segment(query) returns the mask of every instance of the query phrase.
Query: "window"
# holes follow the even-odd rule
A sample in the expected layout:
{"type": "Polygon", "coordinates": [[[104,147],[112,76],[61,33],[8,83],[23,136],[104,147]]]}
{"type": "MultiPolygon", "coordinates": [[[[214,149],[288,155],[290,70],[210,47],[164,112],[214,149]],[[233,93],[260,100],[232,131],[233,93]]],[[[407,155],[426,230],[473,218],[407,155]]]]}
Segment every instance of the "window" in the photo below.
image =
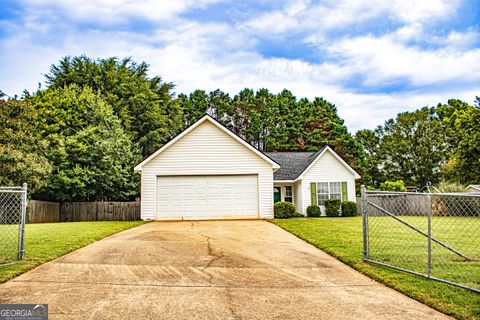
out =
{"type": "Polygon", "coordinates": [[[287,202],[293,202],[292,186],[285,186],[285,195],[284,200],[287,202]]]}
{"type": "Polygon", "coordinates": [[[317,197],[318,205],[324,205],[326,199],[330,199],[334,198],[342,200],[342,187],[341,182],[318,182],[317,185],[317,197]]]}

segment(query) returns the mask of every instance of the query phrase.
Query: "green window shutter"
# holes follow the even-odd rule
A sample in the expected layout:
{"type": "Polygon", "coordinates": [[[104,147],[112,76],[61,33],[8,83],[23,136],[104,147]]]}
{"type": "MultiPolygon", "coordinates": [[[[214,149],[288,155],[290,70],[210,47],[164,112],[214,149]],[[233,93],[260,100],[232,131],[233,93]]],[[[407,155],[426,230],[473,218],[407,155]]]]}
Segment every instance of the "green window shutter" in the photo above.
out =
{"type": "Polygon", "coordinates": [[[317,205],[317,199],[316,184],[315,182],[311,182],[310,184],[311,198],[311,205],[317,205]]]}
{"type": "Polygon", "coordinates": [[[348,201],[347,183],[348,182],[342,182],[342,201],[348,201]]]}

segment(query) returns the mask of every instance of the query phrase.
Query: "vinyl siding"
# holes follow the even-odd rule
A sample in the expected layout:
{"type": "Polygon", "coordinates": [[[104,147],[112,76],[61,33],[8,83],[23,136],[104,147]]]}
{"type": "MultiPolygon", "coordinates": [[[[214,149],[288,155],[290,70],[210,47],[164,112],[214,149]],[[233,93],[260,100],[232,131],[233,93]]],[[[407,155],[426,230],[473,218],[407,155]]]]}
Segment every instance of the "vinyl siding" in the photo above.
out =
{"type": "Polygon", "coordinates": [[[356,201],[355,190],[355,178],[353,174],[333,156],[331,152],[327,150],[307,172],[306,171],[301,182],[302,187],[297,189],[302,189],[302,213],[306,214],[306,209],[310,204],[310,182],[336,182],[347,181],[347,192],[349,201],[356,201]]]}
{"type": "Polygon", "coordinates": [[[218,175],[241,174],[258,174],[258,186],[259,218],[273,218],[273,173],[272,166],[253,152],[217,127],[209,121],[205,121],[168,148],[152,159],[142,167],[141,192],[142,219],[156,219],[156,186],[157,176],[174,175],[218,175]]]}

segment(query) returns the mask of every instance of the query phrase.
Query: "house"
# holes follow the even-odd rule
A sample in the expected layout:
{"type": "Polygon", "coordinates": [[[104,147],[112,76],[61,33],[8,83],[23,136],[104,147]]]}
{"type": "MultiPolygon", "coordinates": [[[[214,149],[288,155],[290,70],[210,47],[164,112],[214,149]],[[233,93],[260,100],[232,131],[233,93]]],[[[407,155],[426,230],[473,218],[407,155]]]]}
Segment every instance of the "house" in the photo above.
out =
{"type": "Polygon", "coordinates": [[[324,200],[331,198],[335,198],[345,201],[356,201],[355,180],[361,177],[339,156],[330,147],[326,146],[317,152],[267,152],[266,155],[280,164],[280,169],[274,173],[274,201],[282,201],[293,202],[298,213],[306,214],[307,207],[313,204],[319,205],[323,214],[325,214],[324,200]]]}
{"type": "Polygon", "coordinates": [[[471,184],[473,185],[470,185],[466,187],[466,191],[470,193],[480,193],[480,185],[476,184],[471,184]]]}
{"type": "Polygon", "coordinates": [[[324,199],[336,197],[345,200],[355,201],[355,180],[360,176],[350,167],[330,148],[326,147],[317,152],[288,152],[262,153],[208,115],[200,119],[135,167],[135,171],[141,172],[141,216],[143,220],[194,220],[217,219],[259,219],[273,218],[273,209],[274,201],[289,201],[294,203],[298,211],[305,214],[307,206],[313,203],[322,205],[324,199]]]}

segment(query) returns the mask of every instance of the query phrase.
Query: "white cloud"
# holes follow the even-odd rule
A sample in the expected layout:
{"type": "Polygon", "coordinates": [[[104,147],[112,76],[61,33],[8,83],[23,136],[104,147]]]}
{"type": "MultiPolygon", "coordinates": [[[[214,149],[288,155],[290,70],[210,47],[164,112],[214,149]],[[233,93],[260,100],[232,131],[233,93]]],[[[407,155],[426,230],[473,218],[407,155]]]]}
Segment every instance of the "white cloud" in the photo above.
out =
{"type": "Polygon", "coordinates": [[[374,19],[391,19],[407,25],[434,21],[448,18],[455,14],[459,6],[459,0],[425,0],[421,1],[415,0],[394,0],[390,1],[378,0],[363,1],[353,0],[331,0],[318,3],[312,3],[304,1],[297,3],[296,1],[290,2],[282,9],[269,12],[253,18],[242,24],[243,28],[255,32],[274,34],[308,31],[319,33],[334,29],[342,29],[374,19]]]}
{"type": "Polygon", "coordinates": [[[64,15],[76,21],[85,22],[95,22],[101,24],[119,24],[127,22],[132,18],[154,22],[159,22],[171,19],[182,13],[195,8],[200,8],[220,0],[144,0],[140,1],[130,0],[71,0],[67,1],[63,0],[23,0],[23,3],[29,7],[32,13],[35,12],[64,15]]]}
{"type": "MultiPolygon", "coordinates": [[[[85,54],[91,57],[130,56],[137,61],[145,61],[151,65],[150,75],[160,75],[166,81],[176,82],[176,92],[190,92],[196,89],[213,90],[219,88],[233,95],[245,87],[256,89],[264,87],[276,93],[287,87],[298,97],[322,96],[337,105],[340,114],[345,120],[351,131],[366,127],[373,128],[401,111],[444,102],[449,98],[458,98],[472,102],[475,95],[474,84],[478,84],[480,49],[474,47],[479,35],[474,29],[464,32],[452,31],[444,38],[428,35],[423,19],[444,19],[454,12],[454,7],[435,5],[438,1],[430,1],[434,9],[429,13],[423,5],[408,14],[385,8],[385,1],[360,2],[356,1],[329,2],[314,6],[307,2],[297,2],[286,5],[284,10],[240,24],[189,21],[175,16],[197,5],[187,1],[177,4],[147,2],[145,7],[131,11],[128,3],[116,11],[115,6],[119,0],[104,2],[89,18],[87,10],[93,1],[78,1],[78,13],[59,0],[49,2],[51,6],[63,6],[66,14],[77,19],[97,19],[104,14],[111,23],[126,21],[131,17],[158,20],[175,18],[165,26],[157,25],[147,33],[111,31],[100,29],[78,29],[73,23],[50,24],[41,19],[41,10],[8,27],[8,37],[0,39],[1,65],[0,88],[9,94],[20,93],[22,89],[35,89],[38,81],[43,81],[42,73],[48,72],[49,66],[63,56],[85,54]],[[301,59],[264,57],[257,50],[257,45],[263,40],[264,32],[280,37],[282,33],[300,30],[318,25],[328,29],[338,24],[344,26],[359,20],[366,20],[383,15],[391,15],[406,23],[399,28],[381,36],[368,35],[329,39],[317,32],[301,32],[305,42],[322,47],[332,59],[322,63],[306,62],[301,59]],[[409,91],[393,93],[362,93],[361,86],[381,87],[386,84],[394,84],[399,78],[402,83],[415,87],[409,91]],[[428,50],[408,44],[419,40],[427,41],[440,47],[428,50]],[[363,82],[353,89],[351,81],[357,77],[363,82]],[[331,17],[321,10],[334,10],[331,17]],[[170,13],[155,14],[155,10],[165,10],[170,13]],[[257,35],[253,30],[262,30],[257,35]]],[[[31,8],[43,8],[41,1],[30,0],[31,8]]]]}
{"type": "Polygon", "coordinates": [[[332,53],[343,57],[343,62],[348,65],[353,74],[362,74],[365,78],[365,85],[372,86],[380,86],[384,83],[401,78],[408,81],[412,85],[424,86],[445,83],[453,84],[457,81],[464,83],[479,80],[480,68],[480,49],[461,51],[449,47],[430,50],[407,46],[398,40],[395,34],[391,34],[377,38],[370,36],[344,39],[333,44],[330,49],[332,53]]]}

